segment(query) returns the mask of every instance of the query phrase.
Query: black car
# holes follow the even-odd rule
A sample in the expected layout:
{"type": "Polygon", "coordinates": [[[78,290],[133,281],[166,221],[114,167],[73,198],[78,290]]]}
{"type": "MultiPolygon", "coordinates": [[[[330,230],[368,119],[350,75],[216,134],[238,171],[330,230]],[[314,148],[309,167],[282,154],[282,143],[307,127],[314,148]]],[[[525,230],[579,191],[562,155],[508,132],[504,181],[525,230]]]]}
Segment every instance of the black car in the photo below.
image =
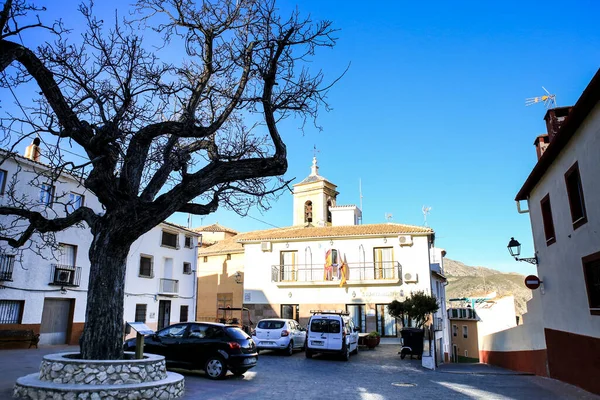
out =
{"type": "MultiPolygon", "coordinates": [[[[152,335],[145,336],[144,352],[149,353],[163,355],[168,365],[191,369],[203,369],[210,379],[222,379],[229,369],[235,375],[241,375],[256,365],[258,357],[257,348],[251,337],[237,327],[218,323],[196,322],[187,322],[172,325],[159,331],[152,335]]],[[[124,351],[135,351],[136,339],[128,339],[124,344],[124,351]]]]}

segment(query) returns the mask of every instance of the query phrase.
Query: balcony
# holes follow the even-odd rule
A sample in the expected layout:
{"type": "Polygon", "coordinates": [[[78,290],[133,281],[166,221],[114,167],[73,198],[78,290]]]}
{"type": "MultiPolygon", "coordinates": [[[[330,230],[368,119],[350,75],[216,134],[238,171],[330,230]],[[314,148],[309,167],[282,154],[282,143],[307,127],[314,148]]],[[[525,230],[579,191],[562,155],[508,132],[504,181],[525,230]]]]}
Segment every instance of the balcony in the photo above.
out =
{"type": "Polygon", "coordinates": [[[51,267],[50,285],[65,287],[77,287],[80,285],[81,275],[81,267],[71,266],[70,265],[52,264],[51,267]]]}
{"type": "Polygon", "coordinates": [[[471,308],[451,308],[447,310],[449,319],[459,319],[474,320],[478,320],[478,317],[475,311],[471,308]]]}
{"type": "MultiPolygon", "coordinates": [[[[273,265],[271,271],[271,281],[281,287],[288,286],[339,286],[342,276],[341,271],[335,266],[328,268],[318,265],[294,264],[296,265],[273,265]]],[[[401,283],[402,272],[399,262],[391,262],[361,263],[349,263],[346,278],[346,284],[350,286],[354,285],[377,284],[375,285],[396,284],[401,283]]]]}
{"type": "Polygon", "coordinates": [[[159,294],[168,295],[175,295],[179,293],[179,281],[177,280],[161,278],[160,280],[159,287],[159,294]]]}
{"type": "Polygon", "coordinates": [[[0,254],[0,281],[12,281],[12,276],[15,258],[15,256],[6,254],[0,254]]]}

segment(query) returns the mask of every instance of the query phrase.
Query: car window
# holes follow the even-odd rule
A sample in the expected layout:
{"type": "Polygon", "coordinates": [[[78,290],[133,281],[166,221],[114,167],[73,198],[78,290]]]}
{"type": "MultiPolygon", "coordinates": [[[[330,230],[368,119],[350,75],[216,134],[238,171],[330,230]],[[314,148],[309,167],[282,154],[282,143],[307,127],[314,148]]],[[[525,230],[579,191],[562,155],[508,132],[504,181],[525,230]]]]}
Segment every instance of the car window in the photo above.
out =
{"type": "Polygon", "coordinates": [[[228,336],[233,339],[250,339],[250,336],[249,336],[243,331],[239,328],[233,327],[227,327],[229,328],[225,328],[228,336]]]}
{"type": "Polygon", "coordinates": [[[267,320],[263,320],[259,322],[257,327],[261,329],[282,329],[285,323],[284,321],[267,320]]]}
{"type": "Polygon", "coordinates": [[[208,326],[206,330],[206,336],[204,336],[208,339],[218,339],[224,337],[224,332],[222,328],[218,326],[208,326]]]}
{"type": "Polygon", "coordinates": [[[325,333],[328,332],[328,320],[320,319],[312,319],[311,321],[310,330],[313,332],[325,333]]]}
{"type": "Polygon", "coordinates": [[[206,331],[207,325],[193,324],[190,326],[189,334],[188,332],[188,337],[193,338],[205,338],[206,334],[206,331]]]}
{"type": "Polygon", "coordinates": [[[340,333],[341,331],[341,325],[339,320],[330,320],[329,323],[329,333],[340,333]]]}
{"type": "Polygon", "coordinates": [[[156,334],[160,337],[172,337],[179,338],[183,337],[184,334],[187,327],[187,325],[175,325],[164,329],[156,334]]]}

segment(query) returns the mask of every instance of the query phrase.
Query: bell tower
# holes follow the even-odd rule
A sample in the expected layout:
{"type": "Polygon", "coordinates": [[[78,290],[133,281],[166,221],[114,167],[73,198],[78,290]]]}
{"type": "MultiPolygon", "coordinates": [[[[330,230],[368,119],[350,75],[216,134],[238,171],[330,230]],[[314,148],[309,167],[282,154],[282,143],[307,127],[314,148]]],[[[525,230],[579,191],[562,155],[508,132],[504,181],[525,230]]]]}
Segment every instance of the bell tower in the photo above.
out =
{"type": "Polygon", "coordinates": [[[327,179],[319,175],[319,169],[316,156],[312,160],[311,172],[309,176],[299,183],[294,185],[293,216],[293,226],[330,226],[332,221],[330,208],[336,206],[336,198],[338,193],[336,190],[337,186],[328,181],[327,179]]]}

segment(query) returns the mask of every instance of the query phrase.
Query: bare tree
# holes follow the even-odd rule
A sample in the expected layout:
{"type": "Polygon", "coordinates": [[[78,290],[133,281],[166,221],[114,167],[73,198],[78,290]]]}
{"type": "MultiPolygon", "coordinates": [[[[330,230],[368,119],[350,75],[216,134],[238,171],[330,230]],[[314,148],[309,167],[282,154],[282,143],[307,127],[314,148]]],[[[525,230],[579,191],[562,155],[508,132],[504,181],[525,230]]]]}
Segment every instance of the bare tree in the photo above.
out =
{"type": "Polygon", "coordinates": [[[327,106],[323,72],[310,70],[307,63],[318,48],[335,46],[334,29],[329,21],[315,22],[295,11],[283,19],[273,0],[136,0],[133,21],[117,21],[108,31],[94,15],[92,4],[79,6],[88,28],[76,44],[60,22],[48,27],[35,20],[24,25],[20,22],[37,10],[22,0],[7,0],[0,15],[0,67],[3,91],[23,83],[35,83],[40,94],[34,103],[22,101],[23,116],[5,115],[0,122],[8,143],[18,143],[25,137],[40,135],[57,141],[47,158],[55,173],[78,173],[84,186],[96,195],[106,211],[101,215],[84,206],[62,217],[52,218],[22,205],[0,206],[0,214],[24,221],[21,231],[0,232],[0,239],[15,247],[26,245],[33,235],[57,231],[85,222],[94,236],[89,254],[91,264],[85,326],[82,341],[82,357],[88,359],[121,359],[125,262],[132,242],[177,211],[206,216],[222,204],[243,214],[253,203],[268,207],[267,199],[287,183],[280,178],[274,181],[268,178],[283,175],[287,168],[287,150],[277,125],[289,115],[313,122],[319,109],[327,106]],[[159,60],[156,49],[144,49],[141,33],[146,28],[161,36],[163,46],[181,46],[182,62],[159,60]],[[47,29],[53,38],[33,50],[19,41],[19,33],[26,29],[47,29]],[[87,159],[85,172],[66,160],[60,149],[68,142],[76,146],[87,159]]]}

